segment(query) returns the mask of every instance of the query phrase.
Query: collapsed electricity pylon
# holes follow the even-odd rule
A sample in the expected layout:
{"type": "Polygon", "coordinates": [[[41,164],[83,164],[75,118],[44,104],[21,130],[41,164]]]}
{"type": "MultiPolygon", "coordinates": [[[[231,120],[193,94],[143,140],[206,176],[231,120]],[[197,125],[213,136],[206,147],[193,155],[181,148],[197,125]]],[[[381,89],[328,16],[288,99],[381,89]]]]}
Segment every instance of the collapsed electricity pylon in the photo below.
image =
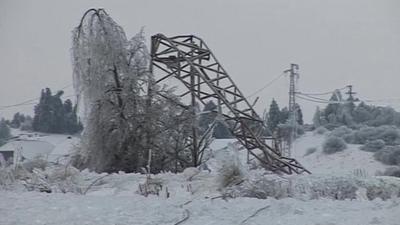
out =
{"type": "Polygon", "coordinates": [[[163,76],[155,82],[158,83],[168,78],[173,77],[177,78],[188,89],[179,97],[194,96],[203,104],[210,100],[217,100],[220,104],[220,112],[231,132],[248,151],[253,156],[259,160],[265,168],[274,172],[282,172],[287,174],[309,172],[294,159],[282,156],[280,150],[269,146],[265,142],[262,138],[262,132],[264,129],[264,123],[224,69],[207,46],[203,40],[193,35],[183,35],[168,38],[162,34],[152,35],[151,44],[152,70],[154,74],[156,68],[162,71],[163,76]],[[256,149],[261,150],[261,154],[256,154],[256,149]]]}

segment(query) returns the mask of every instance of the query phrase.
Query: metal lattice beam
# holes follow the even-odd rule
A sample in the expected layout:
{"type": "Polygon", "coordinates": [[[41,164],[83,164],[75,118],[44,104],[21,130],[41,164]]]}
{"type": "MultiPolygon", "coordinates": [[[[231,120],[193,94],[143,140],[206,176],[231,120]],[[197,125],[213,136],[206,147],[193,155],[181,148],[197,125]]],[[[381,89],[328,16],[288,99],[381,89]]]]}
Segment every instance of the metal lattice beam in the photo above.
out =
{"type": "Polygon", "coordinates": [[[151,44],[152,70],[159,69],[163,76],[155,82],[159,83],[170,77],[176,77],[188,90],[179,96],[185,96],[190,94],[195,97],[204,104],[210,100],[216,100],[220,106],[221,113],[228,125],[231,132],[252,155],[263,163],[265,167],[274,172],[283,172],[287,174],[309,172],[294,159],[283,157],[280,150],[266,144],[262,138],[260,130],[264,125],[261,119],[228,74],[202,39],[192,35],[185,35],[172,37],[168,38],[162,34],[152,35],[151,44]],[[262,150],[262,155],[256,154],[256,149],[262,150]]]}

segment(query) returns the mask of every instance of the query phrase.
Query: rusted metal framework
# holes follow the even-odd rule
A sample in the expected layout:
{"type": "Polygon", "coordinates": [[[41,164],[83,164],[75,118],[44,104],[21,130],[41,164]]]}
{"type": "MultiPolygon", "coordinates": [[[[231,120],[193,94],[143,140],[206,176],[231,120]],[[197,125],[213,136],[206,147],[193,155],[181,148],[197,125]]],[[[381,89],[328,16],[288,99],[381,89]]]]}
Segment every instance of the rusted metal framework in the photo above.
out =
{"type": "Polygon", "coordinates": [[[264,124],[251,105],[216,58],[212,52],[207,46],[203,40],[193,35],[185,35],[172,37],[168,38],[162,34],[152,35],[151,44],[152,70],[154,74],[157,74],[155,70],[161,71],[162,77],[155,82],[159,83],[170,77],[176,77],[187,89],[180,95],[181,97],[190,96],[195,97],[198,101],[204,104],[210,100],[214,100],[218,102],[220,114],[232,133],[250,153],[253,156],[263,163],[264,167],[274,172],[282,172],[287,174],[309,172],[294,159],[282,156],[281,151],[275,147],[271,147],[266,144],[262,137],[262,131],[265,129],[264,124]]]}

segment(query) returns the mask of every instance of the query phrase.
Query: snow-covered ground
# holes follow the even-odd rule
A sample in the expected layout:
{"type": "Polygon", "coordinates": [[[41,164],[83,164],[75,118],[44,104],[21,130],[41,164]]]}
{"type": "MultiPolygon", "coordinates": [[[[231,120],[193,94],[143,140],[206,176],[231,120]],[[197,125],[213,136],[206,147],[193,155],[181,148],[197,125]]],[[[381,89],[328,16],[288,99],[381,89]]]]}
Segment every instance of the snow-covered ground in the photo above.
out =
{"type": "MultiPolygon", "coordinates": [[[[399,225],[400,199],[395,194],[385,201],[379,198],[368,200],[363,193],[358,192],[355,199],[335,200],[323,196],[313,199],[302,196],[296,197],[272,198],[262,199],[241,197],[235,198],[224,198],[218,181],[219,177],[217,171],[218,163],[231,160],[230,156],[224,155],[223,148],[237,148],[234,140],[217,140],[212,144],[213,158],[208,163],[213,172],[202,171],[188,181],[188,173],[176,174],[166,173],[153,176],[154,180],[162,184],[163,188],[159,196],[155,195],[143,196],[137,193],[139,185],[146,181],[145,175],[120,173],[107,176],[83,171],[72,176],[70,181],[76,190],[72,193],[43,193],[36,191],[27,191],[17,187],[12,190],[0,190],[0,225],[42,225],[97,224],[101,225],[164,224],[194,224],[209,225],[254,224],[321,225],[363,225],[374,224],[399,225]],[[169,198],[165,197],[169,192],[169,198]]],[[[350,146],[343,152],[327,156],[320,152],[324,137],[310,133],[297,140],[293,154],[313,175],[275,177],[293,186],[306,187],[318,184],[323,192],[335,188],[328,185],[337,181],[342,182],[351,179],[358,179],[355,185],[363,185],[376,186],[376,190],[384,192],[388,190],[379,189],[382,181],[395,193],[400,193],[400,179],[387,177],[383,179],[373,177],[376,171],[383,170],[385,166],[373,160],[371,153],[358,150],[358,146],[350,146]],[[310,155],[304,156],[309,147],[317,147],[317,151],[310,155]],[[366,171],[360,174],[354,171],[366,171]],[[340,177],[332,177],[333,173],[340,177]]],[[[67,154],[77,139],[69,139],[56,135],[48,135],[47,141],[55,146],[50,154],[67,154]]],[[[249,173],[251,180],[264,177],[262,170],[249,173]]],[[[239,159],[245,166],[246,150],[239,150],[239,159]]],[[[45,176],[52,176],[51,171],[45,176]]]]}
{"type": "Polygon", "coordinates": [[[14,137],[10,142],[0,148],[5,149],[10,149],[19,151],[23,158],[30,159],[40,156],[45,158],[51,162],[55,162],[61,160],[65,157],[68,156],[75,147],[79,142],[79,137],[69,135],[61,134],[52,134],[40,133],[36,132],[34,133],[23,131],[16,129],[12,129],[11,132],[14,137]]]}
{"type": "Polygon", "coordinates": [[[67,224],[82,225],[158,225],[167,224],[172,225],[189,215],[188,219],[180,224],[203,225],[235,225],[244,224],[277,225],[281,224],[290,225],[361,225],[376,224],[399,225],[399,215],[400,203],[398,199],[387,201],[376,200],[372,201],[334,201],[326,199],[303,201],[288,198],[279,200],[271,199],[262,200],[251,198],[238,198],[225,201],[221,199],[209,199],[203,198],[193,199],[189,197],[183,198],[173,198],[165,199],[155,196],[144,197],[139,195],[121,196],[110,194],[102,196],[90,195],[83,196],[72,194],[47,194],[32,192],[16,193],[10,192],[1,194],[0,209],[0,224],[6,225],[10,224],[21,225],[42,225],[46,224],[63,225],[67,224]],[[246,219],[263,207],[267,207],[252,218],[246,219]]]}
{"type": "Polygon", "coordinates": [[[294,145],[294,150],[292,150],[292,156],[295,158],[304,166],[314,174],[354,174],[361,173],[368,176],[373,176],[377,174],[377,172],[382,172],[389,167],[374,159],[372,152],[363,151],[359,149],[360,145],[348,144],[346,149],[341,152],[329,155],[322,153],[322,146],[325,139],[324,135],[315,134],[308,132],[296,141],[294,145]],[[310,155],[306,155],[308,149],[313,147],[318,150],[310,155]]]}

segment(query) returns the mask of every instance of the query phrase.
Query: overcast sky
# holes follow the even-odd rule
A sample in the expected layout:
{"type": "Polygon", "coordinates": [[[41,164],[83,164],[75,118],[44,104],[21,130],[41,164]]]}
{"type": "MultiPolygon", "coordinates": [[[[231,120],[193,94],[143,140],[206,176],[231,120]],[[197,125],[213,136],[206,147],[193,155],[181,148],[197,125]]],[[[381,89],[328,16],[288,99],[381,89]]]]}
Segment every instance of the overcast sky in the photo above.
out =
{"type": "MultiPolygon", "coordinates": [[[[71,31],[77,25],[83,13],[91,7],[104,8],[125,30],[128,36],[133,36],[144,25],[147,37],[157,33],[163,33],[169,36],[181,34],[194,34],[203,38],[245,95],[261,87],[289,67],[290,62],[300,64],[299,90],[305,92],[326,92],[352,83],[359,99],[385,99],[400,98],[400,0],[342,0],[320,1],[278,0],[274,1],[262,0],[245,1],[221,0],[199,0],[195,1],[181,0],[155,1],[151,0],[107,1],[93,1],[73,0],[63,1],[45,0],[0,0],[0,106],[10,105],[38,97],[42,88],[49,87],[54,90],[64,87],[72,83],[72,72],[70,56],[71,38],[71,31]]],[[[276,98],[281,107],[288,105],[288,77],[283,77],[259,94],[260,98],[256,108],[261,113],[264,108],[269,106],[272,98],[276,98]]],[[[33,105],[0,110],[0,117],[9,117],[17,111],[33,115],[33,105]]],[[[310,120],[315,109],[315,104],[300,101],[306,120],[310,120]]],[[[393,107],[399,109],[400,101],[392,101],[393,107]]],[[[74,93],[70,87],[65,89],[66,95],[74,93]]],[[[389,102],[378,102],[386,106],[389,102]]]]}

